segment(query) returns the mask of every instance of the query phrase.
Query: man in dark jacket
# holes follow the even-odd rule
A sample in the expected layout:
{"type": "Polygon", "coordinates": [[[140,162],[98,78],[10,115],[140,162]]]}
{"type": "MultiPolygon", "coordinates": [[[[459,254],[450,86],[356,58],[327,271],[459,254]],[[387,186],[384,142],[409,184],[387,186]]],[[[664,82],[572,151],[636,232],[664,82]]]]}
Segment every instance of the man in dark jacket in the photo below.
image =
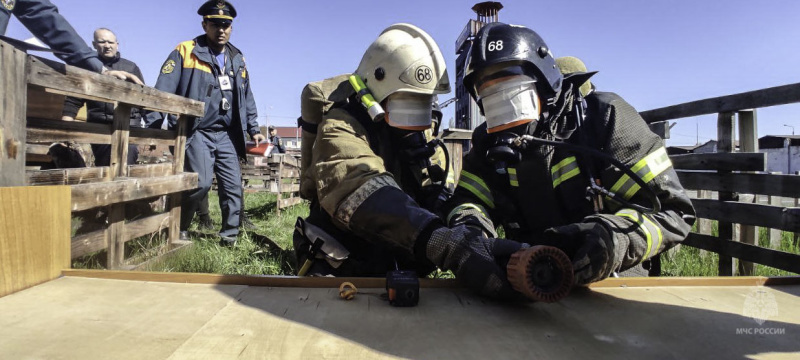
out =
{"type": "Polygon", "coordinates": [[[273,145],[273,149],[272,153],[281,154],[285,153],[285,147],[281,137],[277,135],[277,130],[275,126],[271,125],[268,127],[269,135],[269,142],[273,145]]]}
{"type": "MultiPolygon", "coordinates": [[[[142,75],[140,70],[136,64],[120,56],[116,35],[110,29],[100,28],[94,31],[93,45],[97,52],[98,57],[102,61],[105,68],[113,70],[119,70],[131,73],[141,79],[142,75]]],[[[109,103],[72,97],[67,97],[62,115],[62,120],[74,120],[79,110],[85,103],[87,108],[87,122],[109,124],[113,122],[114,112],[114,105],[109,103]]],[[[111,145],[105,144],[90,144],[95,158],[95,166],[110,166],[111,145]]],[[[141,127],[141,111],[137,108],[131,109],[130,127],[141,127]]],[[[138,146],[130,144],[128,150],[128,164],[135,164],[138,157],[138,146]]]]}
{"type": "Polygon", "coordinates": [[[96,57],[94,52],[85,43],[69,23],[58,11],[57,7],[48,0],[0,0],[0,35],[4,35],[12,14],[33,34],[52,49],[57,51],[56,56],[68,64],[142,85],[141,76],[137,76],[125,71],[107,69],[103,67],[103,63],[96,57]]]}
{"type": "MultiPolygon", "coordinates": [[[[181,215],[181,236],[187,238],[186,233],[200,202],[210,189],[215,174],[217,179],[222,217],[222,228],[219,234],[223,245],[234,246],[239,232],[240,214],[243,205],[240,160],[245,158],[245,139],[248,134],[256,143],[265,140],[258,127],[256,106],[250,86],[249,75],[241,51],[228,42],[232,29],[232,21],[236,14],[234,7],[227,1],[209,0],[197,10],[203,18],[202,24],[205,34],[179,44],[164,63],[154,88],[205,102],[205,117],[189,120],[186,147],[185,171],[199,173],[199,188],[184,194],[181,215]]],[[[161,127],[162,115],[154,112],[147,115],[147,127],[161,127]]],[[[175,125],[175,117],[169,117],[170,127],[175,125]]]]}
{"type": "Polygon", "coordinates": [[[494,237],[496,226],[503,226],[507,238],[527,243],[552,245],[563,249],[572,259],[577,284],[587,284],[640,265],[680,242],[686,237],[694,220],[694,210],[678,179],[665,150],[663,140],[652,133],[634,108],[613,92],[588,94],[589,86],[580,87],[593,74],[584,72],[563,77],[550,50],[538,34],[527,28],[492,22],[481,29],[468,56],[463,84],[481,108],[487,120],[473,132],[473,147],[465,157],[457,189],[444,208],[449,226],[465,225],[494,237]]]}

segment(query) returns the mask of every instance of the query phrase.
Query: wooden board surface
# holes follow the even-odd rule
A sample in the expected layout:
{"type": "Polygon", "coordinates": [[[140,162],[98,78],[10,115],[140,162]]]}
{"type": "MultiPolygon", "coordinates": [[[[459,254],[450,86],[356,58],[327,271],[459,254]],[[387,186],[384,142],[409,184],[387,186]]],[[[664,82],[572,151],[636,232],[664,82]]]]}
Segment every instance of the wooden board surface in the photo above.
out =
{"type": "Polygon", "coordinates": [[[0,297],[44,282],[60,276],[62,270],[70,266],[70,188],[66,186],[44,186],[42,187],[18,187],[0,188],[0,204],[4,210],[0,210],[0,297]]]}
{"type": "Polygon", "coordinates": [[[335,288],[293,288],[171,283],[80,278],[67,276],[0,299],[0,330],[0,353],[14,359],[37,358],[81,359],[94,358],[137,359],[257,359],[289,358],[362,359],[379,358],[456,359],[485,359],[578,358],[583,359],[660,358],[797,358],[800,354],[800,312],[800,286],[757,287],[751,286],[705,287],[605,287],[576,291],[560,303],[499,303],[479,298],[460,288],[422,288],[420,305],[413,308],[393,308],[379,297],[380,289],[366,289],[352,301],[339,300],[335,288]],[[761,325],[747,314],[759,309],[774,310],[761,325]]]}

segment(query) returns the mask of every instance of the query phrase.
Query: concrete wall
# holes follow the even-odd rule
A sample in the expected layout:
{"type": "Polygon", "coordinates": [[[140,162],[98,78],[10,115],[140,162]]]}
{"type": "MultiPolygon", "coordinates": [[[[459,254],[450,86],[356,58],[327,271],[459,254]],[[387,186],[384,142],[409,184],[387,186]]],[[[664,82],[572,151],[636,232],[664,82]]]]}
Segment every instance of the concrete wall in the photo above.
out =
{"type": "Polygon", "coordinates": [[[793,173],[800,171],[800,146],[794,146],[790,148],[791,154],[791,169],[788,169],[789,163],[789,159],[787,156],[787,148],[771,149],[761,149],[762,152],[767,154],[767,172],[793,173]]]}

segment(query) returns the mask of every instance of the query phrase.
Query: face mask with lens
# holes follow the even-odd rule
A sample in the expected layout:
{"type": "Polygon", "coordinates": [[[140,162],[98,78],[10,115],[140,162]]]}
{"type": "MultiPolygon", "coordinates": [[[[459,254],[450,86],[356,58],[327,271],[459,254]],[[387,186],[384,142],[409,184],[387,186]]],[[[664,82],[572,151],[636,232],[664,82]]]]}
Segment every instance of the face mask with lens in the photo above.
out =
{"type": "Polygon", "coordinates": [[[528,123],[537,121],[540,115],[540,102],[536,91],[534,78],[524,75],[515,75],[492,80],[478,88],[478,98],[481,103],[487,123],[487,133],[493,133],[528,123]]]}
{"type": "Polygon", "coordinates": [[[430,129],[432,124],[432,107],[433,95],[406,93],[396,93],[391,95],[387,98],[386,115],[386,123],[395,128],[407,130],[420,131],[430,129]]]}

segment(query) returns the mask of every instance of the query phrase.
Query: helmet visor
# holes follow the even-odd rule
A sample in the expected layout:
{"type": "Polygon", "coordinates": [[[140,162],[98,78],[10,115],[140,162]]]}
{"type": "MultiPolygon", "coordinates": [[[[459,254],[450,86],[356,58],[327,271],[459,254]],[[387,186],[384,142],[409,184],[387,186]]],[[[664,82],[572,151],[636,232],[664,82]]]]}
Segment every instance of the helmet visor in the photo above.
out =
{"type": "Polygon", "coordinates": [[[386,115],[386,122],[393,127],[408,130],[414,130],[419,131],[431,128],[432,122],[432,107],[433,95],[418,94],[412,93],[396,93],[389,96],[387,100],[386,115]]]}
{"type": "Polygon", "coordinates": [[[498,132],[516,126],[538,120],[540,113],[540,102],[535,85],[536,81],[531,77],[523,75],[514,75],[506,77],[493,79],[478,86],[478,99],[482,105],[486,119],[488,133],[498,132]]]}

